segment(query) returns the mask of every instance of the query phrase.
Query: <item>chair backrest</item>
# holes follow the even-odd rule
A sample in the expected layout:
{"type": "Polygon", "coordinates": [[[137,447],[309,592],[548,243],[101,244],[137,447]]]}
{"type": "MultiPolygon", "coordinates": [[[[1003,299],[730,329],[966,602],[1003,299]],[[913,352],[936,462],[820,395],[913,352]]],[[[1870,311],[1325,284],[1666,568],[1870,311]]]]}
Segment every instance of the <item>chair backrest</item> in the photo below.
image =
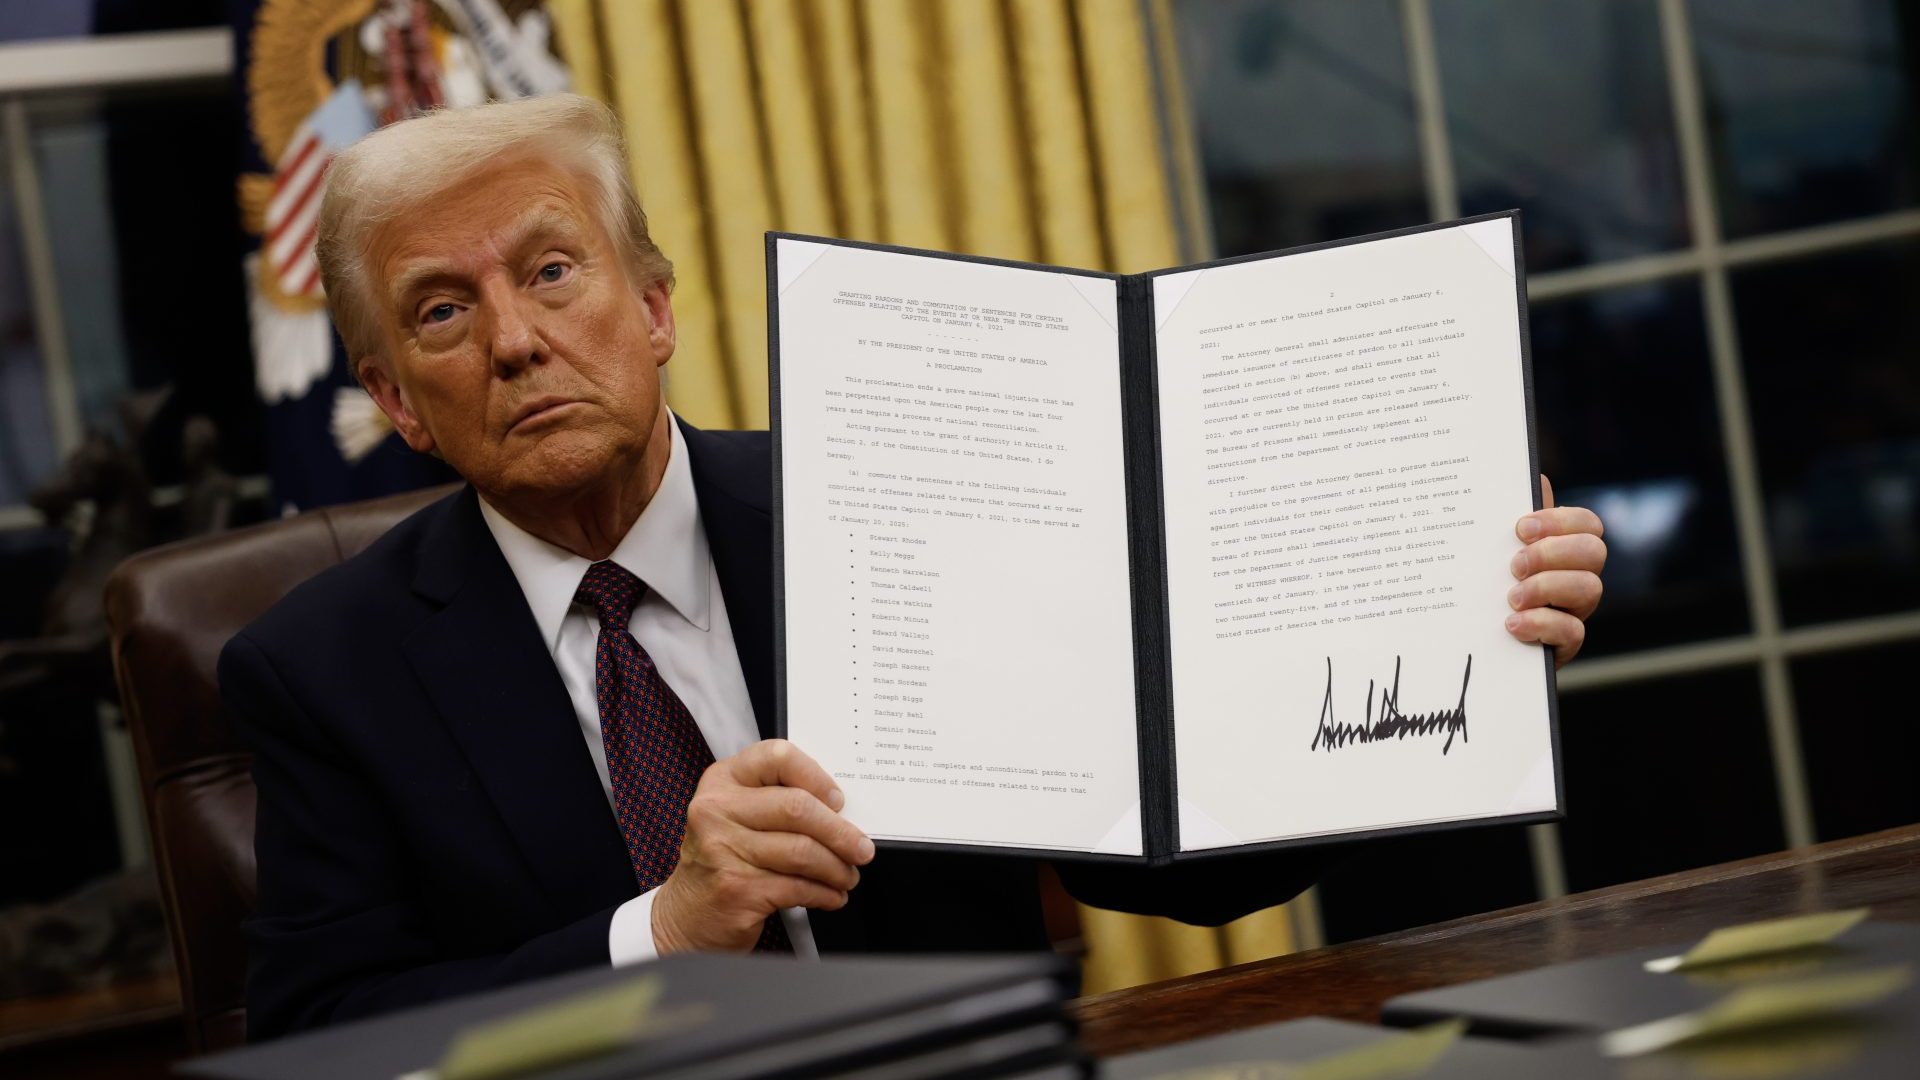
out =
{"type": "Polygon", "coordinates": [[[179,975],[190,1044],[198,1052],[244,1043],[247,954],[240,928],[256,897],[254,848],[255,796],[248,753],[220,699],[216,673],[218,655],[228,639],[303,581],[362,550],[404,517],[453,490],[444,487],[302,514],[296,517],[146,551],[118,566],[105,592],[115,674],[139,765],[157,868],[179,975]]]}

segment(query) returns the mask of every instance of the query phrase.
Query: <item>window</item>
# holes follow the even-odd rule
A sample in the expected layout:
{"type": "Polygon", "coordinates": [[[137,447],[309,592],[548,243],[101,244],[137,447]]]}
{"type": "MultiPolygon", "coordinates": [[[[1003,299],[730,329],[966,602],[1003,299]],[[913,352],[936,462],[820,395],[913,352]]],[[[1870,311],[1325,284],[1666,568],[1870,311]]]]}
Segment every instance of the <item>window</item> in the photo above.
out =
{"type": "MultiPolygon", "coordinates": [[[[1608,593],[1586,654],[1561,680],[1572,820],[1533,831],[1530,842],[1436,841],[1400,856],[1479,865],[1453,895],[1426,892],[1426,907],[1449,914],[1513,900],[1513,862],[1530,860],[1535,894],[1590,887],[1912,820],[1912,784],[1873,761],[1875,715],[1897,703],[1874,674],[1920,648],[1920,346],[1905,312],[1920,293],[1920,10],[1891,0],[1374,0],[1172,0],[1154,4],[1173,119],[1175,176],[1198,177],[1197,257],[1234,255],[1514,206],[1523,210],[1542,465],[1566,501],[1598,508],[1609,527],[1608,593]]],[[[1392,875],[1364,864],[1328,880],[1324,924],[1336,937],[1391,929],[1394,916],[1339,906],[1386,889],[1392,875]]]]}
{"type": "MultiPolygon", "coordinates": [[[[0,841],[5,866],[23,868],[0,884],[0,904],[48,901],[100,876],[143,864],[147,840],[130,745],[112,705],[98,599],[105,571],[132,550],[180,535],[182,478],[189,468],[251,476],[264,465],[240,272],[233,153],[241,122],[230,84],[232,40],[226,29],[117,34],[86,4],[0,6],[0,410],[0,643],[9,661],[0,676],[0,808],[11,822],[44,817],[50,827],[6,830],[0,841]],[[29,502],[37,488],[45,495],[53,526],[29,502]]],[[[158,12],[114,11],[135,19],[224,19],[224,8],[205,4],[158,12]]],[[[264,483],[249,478],[237,521],[264,516],[264,483]]]]}

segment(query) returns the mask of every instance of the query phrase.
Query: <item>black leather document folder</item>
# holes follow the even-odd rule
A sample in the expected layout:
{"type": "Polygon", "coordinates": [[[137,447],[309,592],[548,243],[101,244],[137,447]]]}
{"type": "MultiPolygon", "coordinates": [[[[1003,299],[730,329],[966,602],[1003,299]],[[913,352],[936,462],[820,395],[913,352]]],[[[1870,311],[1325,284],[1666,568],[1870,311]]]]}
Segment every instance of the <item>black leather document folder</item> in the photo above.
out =
{"type": "MultiPolygon", "coordinates": [[[[1764,1077],[1768,1080],[1910,1080],[1920,1069],[1920,1037],[1896,1015],[1899,1010],[1875,1009],[1863,1015],[1798,1024],[1707,1039],[1640,1056],[1607,1059],[1593,1039],[1509,1045],[1528,1054],[1533,1072],[1489,1071],[1481,1074],[1489,1080],[1524,1077],[1571,1080],[1601,1077],[1610,1080],[1723,1080],[1764,1077]]],[[[1453,1074],[1427,1073],[1436,1079],[1453,1074]]]]}
{"type": "Polygon", "coordinates": [[[1704,1008],[1737,989],[1760,981],[1909,963],[1920,971],[1920,926],[1869,921],[1830,944],[1683,972],[1648,972],[1645,962],[1685,952],[1691,942],[1549,966],[1526,972],[1405,995],[1388,1002],[1383,1009],[1382,1022],[1400,1026],[1414,1026],[1454,1017],[1468,1018],[1475,1034],[1520,1038],[1610,1031],[1704,1008]]]}
{"type": "MultiPolygon", "coordinates": [[[[1100,1074],[1112,1080],[1156,1080],[1205,1076],[1234,1077],[1287,1076],[1286,1067],[1311,1069],[1331,1056],[1355,1051],[1407,1035],[1403,1032],[1321,1017],[1278,1024],[1121,1057],[1108,1062],[1100,1074]]],[[[1555,1080],[1584,1080],[1614,1077],[1612,1064],[1598,1057],[1590,1046],[1553,1054],[1551,1068],[1543,1064],[1550,1059],[1540,1048],[1500,1041],[1463,1037],[1450,1044],[1422,1071],[1389,1068],[1365,1075],[1416,1076],[1435,1080],[1551,1077],[1555,1080]]],[[[1339,1071],[1339,1075],[1363,1075],[1360,1071],[1339,1071]]]]}
{"type": "Polygon", "coordinates": [[[1389,1029],[1325,1019],[1294,1021],[1122,1057],[1108,1062],[1100,1075],[1115,1080],[1247,1080],[1270,1077],[1417,1077],[1423,1080],[1721,1080],[1743,1077],[1783,1080],[1910,1080],[1920,1059],[1920,1036],[1885,1010],[1870,1010],[1868,1014],[1701,1041],[1646,1055],[1610,1059],[1592,1038],[1554,1039],[1523,1043],[1467,1036],[1457,1040],[1427,1066],[1403,1068],[1331,1060],[1332,1056],[1374,1045],[1397,1034],[1389,1029]]]}
{"type": "Polygon", "coordinates": [[[636,967],[581,972],[351,1024],[187,1062],[180,1070],[189,1076],[242,1080],[431,1077],[458,1036],[559,1003],[619,993],[639,980],[656,979],[659,991],[640,1033],[594,1055],[543,1064],[512,1075],[571,1080],[635,1077],[712,1078],[842,1076],[937,1077],[1002,1075],[1075,1059],[1072,1022],[1065,1010],[1070,980],[1068,967],[1055,957],[869,958],[804,962],[778,957],[683,955],[636,967]]]}
{"type": "Polygon", "coordinates": [[[1553,656],[1505,633],[1516,520],[1541,507],[1518,212],[1509,211],[1300,248],[1128,275],[780,233],[767,234],[769,384],[775,471],[774,612],[779,728],[833,775],[847,797],[843,813],[879,844],[1156,865],[1367,836],[1558,819],[1562,807],[1553,656]]]}

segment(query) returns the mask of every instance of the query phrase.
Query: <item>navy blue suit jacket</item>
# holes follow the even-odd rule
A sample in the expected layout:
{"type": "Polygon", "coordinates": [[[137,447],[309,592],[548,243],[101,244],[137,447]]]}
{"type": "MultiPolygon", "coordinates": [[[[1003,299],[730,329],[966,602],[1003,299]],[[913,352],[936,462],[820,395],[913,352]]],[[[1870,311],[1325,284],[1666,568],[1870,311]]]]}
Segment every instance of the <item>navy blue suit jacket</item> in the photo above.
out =
{"type": "MultiPolygon", "coordinates": [[[[519,587],[467,488],[407,518],[363,553],[305,583],[229,643],[220,660],[221,691],[256,752],[258,902],[250,922],[249,1028],[256,1039],[607,962],[612,912],[637,891],[625,850],[564,688],[519,587]]],[[[1047,948],[1033,862],[1010,858],[889,850],[868,867],[844,910],[810,914],[821,953],[1002,951],[1047,948]]],[[[774,731],[770,441],[765,432],[703,432],[683,424],[692,476],[758,726],[765,737],[774,731]]],[[[1284,900],[1309,883],[1321,857],[1295,855],[1230,860],[1165,870],[1079,865],[1059,867],[1070,892],[1098,906],[1214,923],[1284,900]]]]}

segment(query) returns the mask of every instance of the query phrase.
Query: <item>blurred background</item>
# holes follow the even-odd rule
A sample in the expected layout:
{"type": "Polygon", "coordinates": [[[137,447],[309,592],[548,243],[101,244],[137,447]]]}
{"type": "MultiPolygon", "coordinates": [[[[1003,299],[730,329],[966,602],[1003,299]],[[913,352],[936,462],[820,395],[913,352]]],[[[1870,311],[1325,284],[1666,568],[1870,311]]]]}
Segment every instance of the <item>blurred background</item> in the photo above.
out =
{"type": "Polygon", "coordinates": [[[1569,816],[1564,826],[1484,829],[1362,845],[1312,893],[1284,909],[1211,931],[1077,911],[1091,991],[1399,929],[1920,820],[1920,736],[1893,678],[1920,655],[1920,198],[1920,4],[1901,0],[1084,0],[0,0],[0,1071],[167,1057],[180,1052],[178,994],[144,816],[141,773],[117,703],[98,597],[111,566],[140,548],[448,479],[386,436],[346,377],[309,275],[306,192],[333,147],[415,109],[570,86],[616,106],[660,246],[677,262],[683,347],[669,370],[669,401],[698,425],[760,427],[766,417],[763,229],[778,228],[1133,272],[1513,207],[1523,210],[1540,456],[1562,502],[1594,507],[1608,525],[1607,597],[1560,689],[1569,816]]]}

